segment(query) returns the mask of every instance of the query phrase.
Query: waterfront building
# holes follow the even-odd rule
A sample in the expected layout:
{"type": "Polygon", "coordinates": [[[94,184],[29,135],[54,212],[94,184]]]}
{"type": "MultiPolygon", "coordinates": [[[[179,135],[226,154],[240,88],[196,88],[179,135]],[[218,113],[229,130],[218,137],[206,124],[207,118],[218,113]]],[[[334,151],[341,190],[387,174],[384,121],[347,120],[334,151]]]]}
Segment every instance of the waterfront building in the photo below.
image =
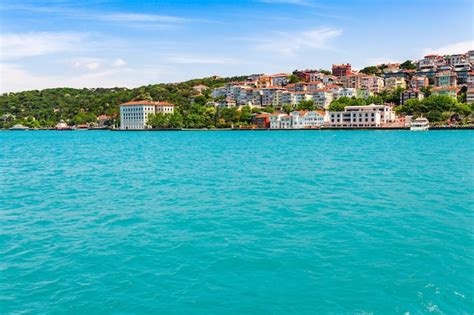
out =
{"type": "Polygon", "coordinates": [[[131,129],[133,130],[146,129],[150,127],[147,124],[149,114],[155,114],[156,110],[156,106],[160,103],[151,101],[131,101],[126,103],[120,104],[120,129],[124,130],[131,129]]]}
{"type": "Polygon", "coordinates": [[[270,127],[270,116],[272,116],[268,113],[262,113],[254,116],[253,121],[253,122],[258,128],[265,129],[270,127]]]}
{"type": "Polygon", "coordinates": [[[280,118],[280,129],[292,129],[292,116],[290,115],[282,115],[280,118]]]}
{"type": "Polygon", "coordinates": [[[155,106],[155,113],[172,114],[174,113],[174,104],[168,103],[170,102],[160,101],[162,102],[157,102],[157,104],[155,106]]]}
{"type": "Polygon", "coordinates": [[[97,125],[100,127],[104,127],[108,124],[107,123],[111,121],[112,117],[107,115],[99,115],[101,116],[97,116],[97,125]]]}
{"type": "Polygon", "coordinates": [[[424,93],[420,92],[420,90],[416,89],[411,89],[409,90],[403,91],[400,95],[400,101],[401,105],[405,104],[406,101],[410,99],[415,99],[422,100],[424,97],[424,93]]]}
{"type": "Polygon", "coordinates": [[[396,116],[391,107],[386,105],[378,105],[372,104],[365,106],[346,106],[344,111],[335,111],[328,112],[328,119],[325,125],[331,128],[374,128],[386,126],[396,121],[396,116]]]}
{"type": "Polygon", "coordinates": [[[348,76],[353,73],[352,72],[351,66],[348,62],[347,64],[333,64],[332,67],[332,74],[337,77],[339,78],[343,77],[348,76]]]}
{"type": "Polygon", "coordinates": [[[305,113],[304,118],[304,128],[320,128],[324,123],[324,119],[325,113],[322,111],[309,111],[305,113]]]}
{"type": "Polygon", "coordinates": [[[270,115],[270,129],[281,129],[281,119],[283,116],[287,116],[286,114],[280,113],[275,113],[270,115]]]}

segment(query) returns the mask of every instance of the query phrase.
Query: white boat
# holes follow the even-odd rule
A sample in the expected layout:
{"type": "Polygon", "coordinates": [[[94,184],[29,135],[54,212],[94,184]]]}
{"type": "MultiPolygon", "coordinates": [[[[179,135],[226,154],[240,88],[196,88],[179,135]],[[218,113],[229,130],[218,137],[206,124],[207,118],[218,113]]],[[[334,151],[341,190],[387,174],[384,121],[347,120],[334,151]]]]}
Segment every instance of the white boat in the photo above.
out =
{"type": "Polygon", "coordinates": [[[418,117],[420,118],[417,118],[411,122],[410,130],[413,131],[425,131],[429,129],[429,120],[423,117],[418,117]]]}
{"type": "Polygon", "coordinates": [[[21,131],[25,130],[29,130],[31,128],[21,125],[22,124],[17,124],[8,129],[11,130],[17,130],[21,131]]]}

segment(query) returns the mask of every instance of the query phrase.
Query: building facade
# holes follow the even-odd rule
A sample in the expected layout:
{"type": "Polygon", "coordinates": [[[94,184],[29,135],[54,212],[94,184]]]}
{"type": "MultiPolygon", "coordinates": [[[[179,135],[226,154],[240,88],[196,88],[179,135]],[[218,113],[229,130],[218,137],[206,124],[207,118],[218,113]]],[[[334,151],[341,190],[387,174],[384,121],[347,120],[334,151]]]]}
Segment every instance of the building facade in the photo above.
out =
{"type": "Polygon", "coordinates": [[[375,128],[385,126],[396,121],[396,116],[391,107],[386,105],[378,105],[372,104],[365,106],[349,106],[345,107],[344,111],[328,112],[328,120],[325,125],[330,128],[375,128]]]}
{"type": "Polygon", "coordinates": [[[148,119],[149,115],[158,113],[169,114],[174,114],[174,105],[170,103],[166,102],[140,101],[131,101],[120,105],[120,130],[139,130],[151,128],[148,125],[148,119]]]}
{"type": "Polygon", "coordinates": [[[333,64],[332,67],[332,74],[337,77],[339,78],[347,76],[351,74],[352,72],[351,66],[348,62],[347,64],[333,64]]]}
{"type": "Polygon", "coordinates": [[[385,88],[388,89],[394,89],[401,88],[405,89],[406,87],[406,83],[405,78],[401,77],[390,77],[385,79],[385,88]]]}
{"type": "Polygon", "coordinates": [[[406,101],[410,99],[416,99],[421,100],[424,98],[424,94],[417,89],[410,89],[412,90],[408,90],[401,93],[400,98],[400,103],[401,105],[405,104],[406,101]]]}

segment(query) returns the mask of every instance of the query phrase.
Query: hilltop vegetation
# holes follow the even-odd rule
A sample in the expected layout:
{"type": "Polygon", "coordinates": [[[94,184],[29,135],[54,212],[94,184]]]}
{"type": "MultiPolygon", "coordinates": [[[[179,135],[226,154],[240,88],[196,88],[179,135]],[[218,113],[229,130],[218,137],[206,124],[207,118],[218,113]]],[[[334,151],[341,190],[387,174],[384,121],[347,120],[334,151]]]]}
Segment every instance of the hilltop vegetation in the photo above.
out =
{"type": "Polygon", "coordinates": [[[213,77],[201,79],[197,79],[175,84],[155,84],[132,89],[124,88],[106,88],[86,89],[58,88],[27,91],[15,93],[6,93],[0,96],[0,128],[6,128],[16,123],[20,123],[30,127],[51,127],[60,121],[64,121],[71,125],[95,122],[97,116],[102,115],[117,117],[119,110],[119,104],[132,100],[149,98],[161,101],[168,101],[178,106],[179,112],[186,115],[192,115],[190,120],[197,120],[198,125],[202,115],[200,106],[193,106],[191,104],[204,105],[209,98],[209,90],[199,96],[197,92],[193,90],[193,86],[200,85],[205,85],[211,89],[229,82],[245,80],[248,76],[237,76],[239,77],[217,78],[213,77]]]}

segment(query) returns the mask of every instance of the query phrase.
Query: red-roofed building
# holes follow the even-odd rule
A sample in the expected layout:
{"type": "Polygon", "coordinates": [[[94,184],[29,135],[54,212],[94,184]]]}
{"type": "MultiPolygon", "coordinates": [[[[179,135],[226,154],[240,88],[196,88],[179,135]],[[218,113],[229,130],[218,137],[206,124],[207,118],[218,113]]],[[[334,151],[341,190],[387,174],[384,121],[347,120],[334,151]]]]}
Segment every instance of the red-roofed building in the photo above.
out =
{"type": "Polygon", "coordinates": [[[174,105],[168,102],[158,102],[142,100],[143,101],[132,101],[124,103],[120,105],[120,129],[125,130],[138,130],[151,128],[148,125],[148,119],[149,115],[157,113],[172,114],[174,113],[174,105]]]}
{"type": "Polygon", "coordinates": [[[270,114],[268,113],[262,113],[254,116],[253,121],[256,126],[257,124],[257,127],[262,129],[266,129],[270,127],[270,114]]]}

